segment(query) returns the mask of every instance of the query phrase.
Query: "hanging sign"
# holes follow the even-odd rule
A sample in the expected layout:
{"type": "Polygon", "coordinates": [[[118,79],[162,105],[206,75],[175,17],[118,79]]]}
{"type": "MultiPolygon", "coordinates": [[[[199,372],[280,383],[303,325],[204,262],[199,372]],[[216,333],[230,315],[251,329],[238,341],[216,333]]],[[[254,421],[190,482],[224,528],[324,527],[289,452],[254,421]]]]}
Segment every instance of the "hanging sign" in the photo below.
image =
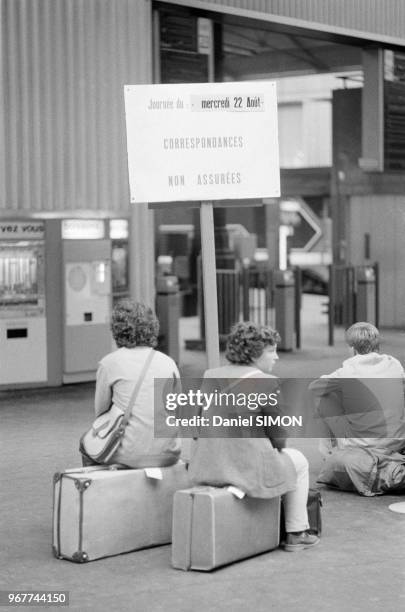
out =
{"type": "Polygon", "coordinates": [[[170,85],[143,85],[125,86],[125,101],[130,192],[132,202],[208,201],[214,200],[276,197],[280,195],[276,87],[274,82],[266,81],[182,84],[170,85]]]}
{"type": "Polygon", "coordinates": [[[43,239],[45,230],[44,221],[35,221],[31,220],[25,221],[17,221],[4,221],[0,222],[0,238],[7,239],[43,239]]]}

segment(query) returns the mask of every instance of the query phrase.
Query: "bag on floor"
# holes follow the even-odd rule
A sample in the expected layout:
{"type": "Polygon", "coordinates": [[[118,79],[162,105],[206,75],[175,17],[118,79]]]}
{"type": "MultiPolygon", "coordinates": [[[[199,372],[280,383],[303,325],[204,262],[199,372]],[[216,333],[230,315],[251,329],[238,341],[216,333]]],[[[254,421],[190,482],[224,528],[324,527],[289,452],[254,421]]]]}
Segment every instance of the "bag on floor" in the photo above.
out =
{"type": "MultiPolygon", "coordinates": [[[[309,527],[309,532],[318,536],[320,536],[322,532],[322,521],[321,510],[323,503],[320,490],[311,487],[308,492],[307,508],[309,527]]],[[[283,504],[281,506],[280,540],[284,540],[286,535],[285,528],[285,520],[283,504]]]]}
{"type": "Polygon", "coordinates": [[[322,519],[321,510],[323,503],[321,493],[318,489],[310,488],[308,493],[307,510],[308,514],[309,528],[310,533],[320,536],[322,532],[322,519]]]}

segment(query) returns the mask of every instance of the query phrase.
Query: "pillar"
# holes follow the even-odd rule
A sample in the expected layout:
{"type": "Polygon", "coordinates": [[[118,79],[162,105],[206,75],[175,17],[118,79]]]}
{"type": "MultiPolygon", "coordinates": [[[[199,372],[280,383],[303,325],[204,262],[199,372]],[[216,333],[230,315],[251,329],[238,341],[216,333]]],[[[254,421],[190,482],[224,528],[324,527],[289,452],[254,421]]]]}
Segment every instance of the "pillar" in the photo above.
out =
{"type": "Polygon", "coordinates": [[[362,100],[362,156],[359,161],[360,167],[365,171],[383,171],[384,167],[384,50],[380,48],[363,50],[363,68],[364,80],[362,100]]]}
{"type": "Polygon", "coordinates": [[[133,299],[144,303],[155,309],[155,260],[153,211],[148,209],[148,203],[131,204],[130,219],[130,294],[133,299]]]}

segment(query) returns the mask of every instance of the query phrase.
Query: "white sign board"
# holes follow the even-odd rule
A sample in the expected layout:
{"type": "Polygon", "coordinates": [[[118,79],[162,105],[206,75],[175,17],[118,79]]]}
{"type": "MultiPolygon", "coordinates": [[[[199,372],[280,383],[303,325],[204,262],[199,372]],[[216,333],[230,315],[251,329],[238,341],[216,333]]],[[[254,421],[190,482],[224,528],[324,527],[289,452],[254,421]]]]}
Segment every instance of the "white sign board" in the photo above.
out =
{"type": "Polygon", "coordinates": [[[266,81],[163,85],[143,85],[125,86],[125,101],[130,192],[132,202],[209,201],[214,200],[276,197],[280,195],[276,87],[274,82],[266,81]]]}
{"type": "Polygon", "coordinates": [[[105,232],[104,221],[101,219],[64,219],[62,222],[62,239],[103,239],[105,232]]]}

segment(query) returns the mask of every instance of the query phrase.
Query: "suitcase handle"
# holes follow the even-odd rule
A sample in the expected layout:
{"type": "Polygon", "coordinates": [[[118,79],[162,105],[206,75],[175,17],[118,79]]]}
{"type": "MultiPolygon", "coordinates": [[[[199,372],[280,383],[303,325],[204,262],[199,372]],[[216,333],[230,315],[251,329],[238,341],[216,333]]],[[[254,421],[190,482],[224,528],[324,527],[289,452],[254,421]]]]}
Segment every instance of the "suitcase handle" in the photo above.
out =
{"type": "Polygon", "coordinates": [[[121,464],[113,464],[109,465],[89,466],[64,470],[62,474],[82,473],[85,474],[90,473],[94,471],[108,470],[110,471],[122,469],[126,469],[126,467],[121,464]]]}

